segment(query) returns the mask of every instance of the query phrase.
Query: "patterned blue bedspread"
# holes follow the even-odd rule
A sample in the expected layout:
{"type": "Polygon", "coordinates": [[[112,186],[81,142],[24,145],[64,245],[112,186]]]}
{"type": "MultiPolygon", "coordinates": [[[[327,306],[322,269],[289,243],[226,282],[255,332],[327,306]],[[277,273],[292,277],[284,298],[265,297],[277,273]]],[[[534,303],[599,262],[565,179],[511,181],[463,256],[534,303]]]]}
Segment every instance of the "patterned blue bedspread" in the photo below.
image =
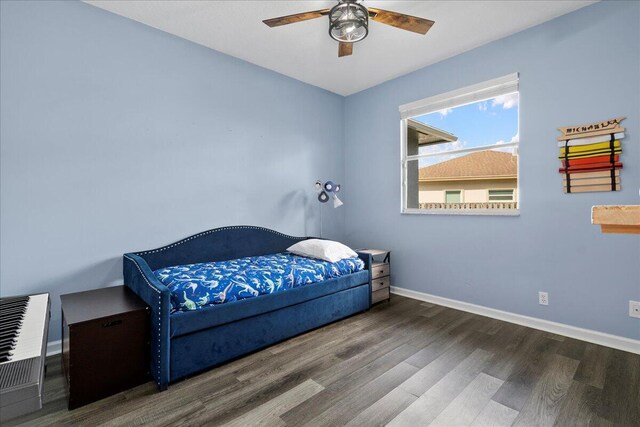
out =
{"type": "Polygon", "coordinates": [[[288,253],[280,253],[270,255],[244,258],[226,261],[174,266],[153,271],[155,275],[171,292],[172,312],[196,310],[208,305],[224,303],[278,292],[350,274],[364,269],[364,262],[356,257],[342,260],[334,263],[298,256],[288,253]]]}

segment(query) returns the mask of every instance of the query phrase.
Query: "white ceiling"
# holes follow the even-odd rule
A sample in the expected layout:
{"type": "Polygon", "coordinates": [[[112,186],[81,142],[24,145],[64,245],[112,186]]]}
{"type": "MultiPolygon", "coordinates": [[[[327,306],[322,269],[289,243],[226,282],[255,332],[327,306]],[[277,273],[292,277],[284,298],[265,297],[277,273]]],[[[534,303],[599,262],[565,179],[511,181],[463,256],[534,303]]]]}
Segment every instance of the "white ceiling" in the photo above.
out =
{"type": "Polygon", "coordinates": [[[342,95],[349,95],[495,40],[509,35],[591,4],[596,1],[573,0],[493,1],[365,1],[364,5],[432,19],[436,23],[425,36],[405,31],[375,22],[370,22],[368,38],[354,45],[354,55],[347,57],[337,58],[338,43],[328,36],[328,17],[271,28],[260,22],[264,19],[306,11],[331,7],[336,1],[152,1],[86,0],[87,3],[219,51],[342,95]]]}

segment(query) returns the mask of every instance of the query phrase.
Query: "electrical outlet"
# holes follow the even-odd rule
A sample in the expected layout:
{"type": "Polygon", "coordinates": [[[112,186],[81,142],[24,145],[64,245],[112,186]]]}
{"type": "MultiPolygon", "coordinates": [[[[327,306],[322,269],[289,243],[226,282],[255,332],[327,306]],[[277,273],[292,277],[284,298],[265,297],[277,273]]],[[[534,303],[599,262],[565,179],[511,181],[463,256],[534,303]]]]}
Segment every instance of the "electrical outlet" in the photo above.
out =
{"type": "Polygon", "coordinates": [[[629,316],[632,317],[640,318],[640,301],[636,301],[630,300],[629,303],[629,316]]]}
{"type": "Polygon", "coordinates": [[[549,303],[548,293],[546,292],[541,292],[540,290],[539,295],[539,304],[542,305],[548,305],[549,303]]]}

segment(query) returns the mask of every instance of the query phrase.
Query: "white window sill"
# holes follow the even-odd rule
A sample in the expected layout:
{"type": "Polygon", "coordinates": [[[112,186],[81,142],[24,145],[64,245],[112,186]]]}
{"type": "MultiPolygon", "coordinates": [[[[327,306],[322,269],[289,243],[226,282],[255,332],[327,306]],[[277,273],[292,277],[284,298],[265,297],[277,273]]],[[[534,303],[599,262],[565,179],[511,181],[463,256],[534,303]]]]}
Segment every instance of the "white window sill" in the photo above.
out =
{"type": "Polygon", "coordinates": [[[487,216],[520,216],[520,209],[433,209],[429,210],[425,209],[406,209],[400,212],[401,214],[418,215],[453,215],[460,216],[458,215],[487,216]]]}

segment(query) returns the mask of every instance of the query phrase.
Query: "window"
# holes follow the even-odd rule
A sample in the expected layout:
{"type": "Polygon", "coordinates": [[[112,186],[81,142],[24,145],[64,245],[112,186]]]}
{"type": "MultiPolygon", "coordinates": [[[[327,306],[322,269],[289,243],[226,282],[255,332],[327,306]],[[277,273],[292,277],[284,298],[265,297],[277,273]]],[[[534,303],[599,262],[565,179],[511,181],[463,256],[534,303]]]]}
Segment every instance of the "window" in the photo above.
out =
{"type": "Polygon", "coordinates": [[[514,189],[509,189],[505,190],[488,190],[488,201],[507,201],[509,202],[514,201],[514,189]]]}
{"type": "Polygon", "coordinates": [[[445,203],[449,204],[452,203],[461,203],[462,199],[461,198],[461,192],[460,190],[456,191],[447,190],[446,192],[445,190],[445,203]]]}
{"type": "Polygon", "coordinates": [[[517,215],[519,206],[518,175],[519,107],[518,74],[507,76],[401,106],[401,123],[402,213],[517,215]]]}

